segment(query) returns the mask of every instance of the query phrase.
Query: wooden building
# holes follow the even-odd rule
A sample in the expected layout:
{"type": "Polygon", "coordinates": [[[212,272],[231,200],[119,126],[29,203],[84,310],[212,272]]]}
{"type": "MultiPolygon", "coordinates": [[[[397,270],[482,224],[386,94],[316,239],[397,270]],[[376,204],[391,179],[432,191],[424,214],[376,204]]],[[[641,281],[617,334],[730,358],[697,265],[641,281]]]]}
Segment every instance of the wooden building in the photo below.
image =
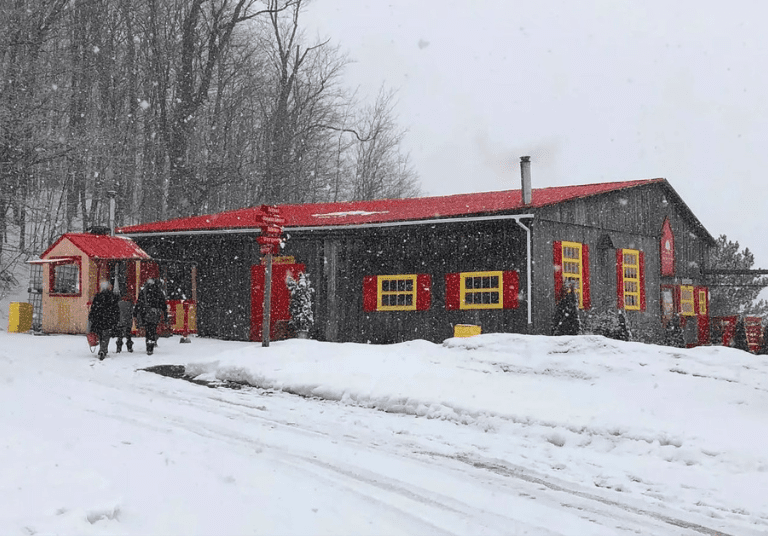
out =
{"type": "MultiPolygon", "coordinates": [[[[688,344],[704,343],[708,338],[708,292],[701,273],[713,238],[664,178],[532,190],[523,168],[523,189],[437,197],[279,206],[285,225],[285,244],[281,254],[300,270],[306,269],[315,288],[315,324],[311,336],[320,340],[389,343],[415,339],[441,341],[452,336],[456,324],[478,324],[484,332],[551,333],[556,297],[565,285],[575,285],[584,317],[622,310],[638,339],[652,340],[660,334],[664,321],[677,312],[683,319],[688,344]]],[[[261,261],[257,240],[263,215],[260,208],[248,208],[216,214],[126,227],[117,231],[132,238],[153,257],[196,262],[198,273],[198,331],[202,336],[255,341],[253,326],[261,326],[260,312],[252,304],[258,301],[257,272],[261,261]]]]}
{"type": "Polygon", "coordinates": [[[86,333],[90,305],[99,288],[99,282],[103,280],[112,281],[118,293],[135,296],[138,290],[138,273],[136,267],[142,261],[148,261],[149,257],[136,243],[123,237],[85,233],[66,233],[60,237],[36,260],[30,263],[43,265],[42,319],[42,331],[48,333],[86,333]]]}

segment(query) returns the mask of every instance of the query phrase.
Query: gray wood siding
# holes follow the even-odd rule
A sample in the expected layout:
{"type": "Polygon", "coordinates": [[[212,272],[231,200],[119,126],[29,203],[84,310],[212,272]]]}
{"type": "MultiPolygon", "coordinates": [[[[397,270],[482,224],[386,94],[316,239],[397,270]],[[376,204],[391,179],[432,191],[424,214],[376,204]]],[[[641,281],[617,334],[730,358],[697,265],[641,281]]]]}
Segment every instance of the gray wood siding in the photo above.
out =
{"type": "Polygon", "coordinates": [[[358,230],[351,233],[294,233],[286,248],[286,253],[305,263],[312,279],[319,291],[317,309],[317,331],[312,335],[322,339],[355,342],[389,343],[415,339],[423,339],[439,342],[452,336],[454,324],[471,323],[480,325],[484,332],[527,332],[525,234],[512,219],[494,222],[421,225],[358,230]],[[445,273],[488,270],[518,271],[521,295],[518,309],[449,311],[445,309],[445,273]],[[367,312],[363,310],[363,276],[406,274],[427,273],[432,277],[430,309],[425,311],[381,311],[367,312]]]}
{"type": "Polygon", "coordinates": [[[660,284],[680,284],[683,279],[690,279],[695,284],[704,284],[701,273],[709,246],[706,240],[685,216],[684,210],[674,202],[674,198],[662,185],[655,184],[562,203],[536,211],[536,219],[533,224],[534,294],[534,332],[542,334],[550,334],[554,307],[554,285],[553,242],[567,240],[590,245],[590,281],[593,312],[617,308],[615,249],[601,251],[598,247],[599,238],[607,233],[615,248],[628,248],[642,250],[645,256],[645,280],[646,312],[626,311],[627,318],[633,330],[644,332],[649,336],[660,329],[660,284]],[[675,277],[660,278],[660,236],[664,219],[668,217],[675,237],[675,277]]]}

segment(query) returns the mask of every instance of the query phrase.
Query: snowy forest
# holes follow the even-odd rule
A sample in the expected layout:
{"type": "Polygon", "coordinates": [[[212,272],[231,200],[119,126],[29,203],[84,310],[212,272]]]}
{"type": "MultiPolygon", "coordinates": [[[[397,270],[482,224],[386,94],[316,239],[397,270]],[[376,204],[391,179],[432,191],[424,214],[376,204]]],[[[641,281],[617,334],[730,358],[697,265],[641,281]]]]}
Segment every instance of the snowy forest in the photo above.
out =
{"type": "Polygon", "coordinates": [[[0,3],[0,257],[0,271],[16,257],[41,251],[59,234],[108,223],[109,191],[115,191],[117,226],[240,208],[265,203],[298,203],[415,196],[419,193],[418,178],[400,144],[405,132],[395,118],[396,92],[384,87],[367,102],[342,84],[342,73],[350,60],[337,43],[305,35],[300,19],[307,0],[13,0],[0,3]]]}

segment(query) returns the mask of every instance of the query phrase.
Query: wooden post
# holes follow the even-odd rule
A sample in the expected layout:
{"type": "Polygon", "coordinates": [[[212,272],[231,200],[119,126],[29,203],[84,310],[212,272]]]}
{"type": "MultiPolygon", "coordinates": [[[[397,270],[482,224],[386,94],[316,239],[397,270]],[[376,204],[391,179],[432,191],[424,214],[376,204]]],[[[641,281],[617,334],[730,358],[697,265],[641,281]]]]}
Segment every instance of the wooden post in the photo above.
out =
{"type": "Polygon", "coordinates": [[[264,293],[263,318],[262,327],[262,347],[269,347],[270,340],[271,308],[272,264],[272,252],[266,254],[265,259],[265,270],[264,293]]]}

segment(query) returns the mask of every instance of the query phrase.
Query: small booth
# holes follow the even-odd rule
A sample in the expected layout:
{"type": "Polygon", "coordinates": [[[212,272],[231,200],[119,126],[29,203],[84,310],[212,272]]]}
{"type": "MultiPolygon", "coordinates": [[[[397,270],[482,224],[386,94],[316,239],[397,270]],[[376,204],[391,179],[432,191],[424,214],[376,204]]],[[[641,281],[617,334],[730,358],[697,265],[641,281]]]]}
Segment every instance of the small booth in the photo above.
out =
{"type": "Polygon", "coordinates": [[[150,272],[158,273],[158,268],[148,254],[130,239],[102,234],[80,233],[65,233],[40,255],[40,260],[29,261],[43,266],[41,312],[42,332],[79,334],[86,333],[90,305],[101,280],[110,280],[117,294],[130,296],[135,301],[141,282],[148,277],[150,272]]]}

